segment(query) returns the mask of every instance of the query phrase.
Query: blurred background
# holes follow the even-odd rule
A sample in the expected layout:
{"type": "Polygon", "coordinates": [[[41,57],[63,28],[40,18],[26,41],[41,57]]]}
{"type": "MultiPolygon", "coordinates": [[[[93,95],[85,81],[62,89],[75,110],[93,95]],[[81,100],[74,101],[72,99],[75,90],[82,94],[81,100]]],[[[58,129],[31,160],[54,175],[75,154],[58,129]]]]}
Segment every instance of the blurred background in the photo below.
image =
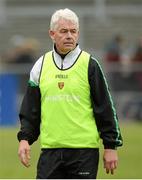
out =
{"type": "Polygon", "coordinates": [[[40,150],[39,141],[32,146],[32,154],[31,167],[27,169],[20,165],[17,154],[18,148],[18,143],[16,136],[19,126],[18,114],[21,103],[28,81],[31,68],[39,57],[52,48],[52,42],[48,35],[49,24],[51,16],[55,10],[62,8],[70,8],[78,14],[80,21],[80,37],[79,42],[82,49],[87,51],[99,60],[102,66],[108,81],[118,114],[124,142],[124,147],[119,149],[120,159],[120,164],[114,176],[106,175],[103,169],[102,160],[100,163],[100,170],[97,178],[128,178],[142,178],[142,90],[142,5],[142,0],[26,0],[22,1],[16,0],[0,0],[0,178],[35,178],[36,164],[40,150]]]}

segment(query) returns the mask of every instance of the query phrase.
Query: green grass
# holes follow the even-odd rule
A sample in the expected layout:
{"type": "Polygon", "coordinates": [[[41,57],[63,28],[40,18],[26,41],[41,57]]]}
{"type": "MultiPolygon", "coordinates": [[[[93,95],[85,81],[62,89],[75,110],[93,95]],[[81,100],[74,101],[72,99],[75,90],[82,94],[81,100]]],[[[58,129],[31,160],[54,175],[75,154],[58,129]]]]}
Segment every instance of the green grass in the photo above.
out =
{"type": "MultiPolygon", "coordinates": [[[[109,179],[113,178],[114,179],[131,179],[131,178],[135,179],[142,178],[142,124],[126,123],[125,124],[121,124],[121,129],[124,141],[124,146],[118,150],[119,158],[119,165],[117,170],[116,170],[114,175],[108,175],[106,174],[104,169],[103,168],[102,158],[103,148],[101,148],[100,161],[99,167],[98,178],[105,179],[105,178],[109,179]]],[[[16,128],[0,128],[0,178],[3,179],[18,179],[35,178],[36,172],[36,163],[37,163],[40,152],[39,142],[36,142],[33,146],[32,144],[31,153],[31,165],[29,168],[25,168],[20,162],[18,158],[17,152],[18,150],[18,142],[16,138],[16,136],[18,129],[16,128]]]]}
{"type": "MultiPolygon", "coordinates": [[[[104,170],[103,167],[102,160],[102,156],[100,160],[100,165],[98,177],[99,178],[106,179],[104,178],[112,179],[110,178],[119,179],[135,179],[142,178],[142,123],[138,124],[140,123],[135,124],[133,123],[124,123],[126,124],[121,124],[121,129],[124,143],[122,147],[118,149],[119,161],[118,167],[114,175],[107,175],[104,170]]],[[[102,152],[101,153],[102,155],[102,152]]]]}

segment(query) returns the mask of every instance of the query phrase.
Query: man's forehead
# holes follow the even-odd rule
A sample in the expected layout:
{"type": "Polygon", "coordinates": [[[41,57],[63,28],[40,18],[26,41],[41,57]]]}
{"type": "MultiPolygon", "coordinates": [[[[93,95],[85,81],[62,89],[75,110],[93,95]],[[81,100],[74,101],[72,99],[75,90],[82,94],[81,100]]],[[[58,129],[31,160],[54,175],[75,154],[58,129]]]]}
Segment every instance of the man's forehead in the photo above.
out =
{"type": "Polygon", "coordinates": [[[62,19],[61,18],[58,22],[58,27],[63,28],[63,29],[69,27],[73,27],[73,29],[77,29],[77,24],[74,22],[70,20],[62,19]]]}

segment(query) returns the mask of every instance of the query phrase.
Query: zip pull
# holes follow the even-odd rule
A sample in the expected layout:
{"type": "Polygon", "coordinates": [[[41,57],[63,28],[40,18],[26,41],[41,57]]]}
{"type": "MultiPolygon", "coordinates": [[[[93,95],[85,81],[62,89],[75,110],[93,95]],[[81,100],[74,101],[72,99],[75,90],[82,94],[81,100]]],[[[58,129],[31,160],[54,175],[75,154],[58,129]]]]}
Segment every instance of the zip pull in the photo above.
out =
{"type": "Polygon", "coordinates": [[[63,70],[63,58],[61,61],[61,70],[63,70]]]}

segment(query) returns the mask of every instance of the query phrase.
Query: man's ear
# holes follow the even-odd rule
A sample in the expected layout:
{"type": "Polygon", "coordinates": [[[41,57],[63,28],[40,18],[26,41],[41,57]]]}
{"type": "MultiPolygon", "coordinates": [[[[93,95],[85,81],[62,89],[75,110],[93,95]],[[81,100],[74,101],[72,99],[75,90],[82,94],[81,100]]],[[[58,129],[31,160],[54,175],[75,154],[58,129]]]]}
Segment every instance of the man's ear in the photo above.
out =
{"type": "Polygon", "coordinates": [[[55,35],[54,31],[50,30],[49,31],[49,35],[54,42],[54,33],[55,35]]]}

